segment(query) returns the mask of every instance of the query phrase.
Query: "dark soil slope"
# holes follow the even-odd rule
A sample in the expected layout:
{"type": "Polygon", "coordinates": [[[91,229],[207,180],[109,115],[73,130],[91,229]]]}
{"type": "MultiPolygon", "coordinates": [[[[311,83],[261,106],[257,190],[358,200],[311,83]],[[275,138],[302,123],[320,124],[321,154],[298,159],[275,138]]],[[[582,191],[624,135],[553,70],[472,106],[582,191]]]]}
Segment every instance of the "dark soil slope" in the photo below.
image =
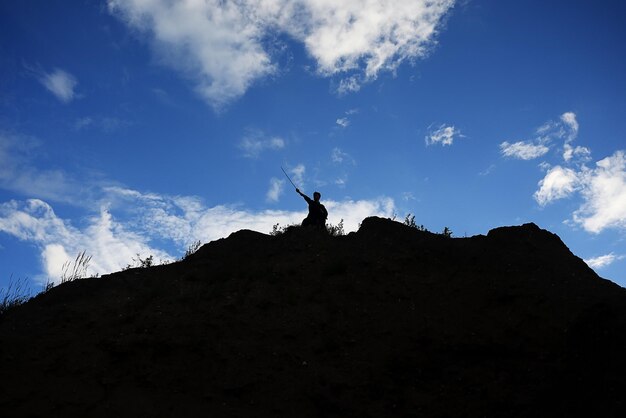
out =
{"type": "Polygon", "coordinates": [[[417,230],[389,220],[368,217],[359,232],[334,238],[296,228],[276,237],[244,230],[206,245],[184,262],[144,269],[129,270],[99,278],[74,281],[55,288],[0,318],[0,416],[5,417],[418,417],[626,417],[626,290],[597,276],[554,235],[532,224],[494,229],[486,236],[453,239],[417,230]]]}

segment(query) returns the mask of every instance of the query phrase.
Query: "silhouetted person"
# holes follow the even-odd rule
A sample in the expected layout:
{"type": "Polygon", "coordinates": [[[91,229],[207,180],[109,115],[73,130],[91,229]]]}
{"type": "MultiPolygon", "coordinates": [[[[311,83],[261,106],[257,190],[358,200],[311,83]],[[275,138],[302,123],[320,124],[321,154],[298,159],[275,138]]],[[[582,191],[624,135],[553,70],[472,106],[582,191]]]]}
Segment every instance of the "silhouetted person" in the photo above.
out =
{"type": "Polygon", "coordinates": [[[321,194],[315,191],[313,195],[314,199],[311,199],[300,191],[299,189],[296,189],[296,192],[302,196],[308,204],[309,213],[307,217],[302,221],[302,226],[312,226],[317,228],[324,229],[328,215],[327,211],[323,204],[320,203],[321,194]]]}

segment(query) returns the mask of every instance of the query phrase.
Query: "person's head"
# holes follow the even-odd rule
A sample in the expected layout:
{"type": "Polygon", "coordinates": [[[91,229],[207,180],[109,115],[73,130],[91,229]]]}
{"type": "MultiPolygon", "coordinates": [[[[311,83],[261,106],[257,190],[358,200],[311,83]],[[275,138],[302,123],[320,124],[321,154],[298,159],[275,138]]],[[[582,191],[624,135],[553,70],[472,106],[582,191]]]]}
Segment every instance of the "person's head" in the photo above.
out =
{"type": "Polygon", "coordinates": [[[313,193],[313,196],[315,201],[319,201],[321,197],[321,194],[317,191],[313,193]]]}

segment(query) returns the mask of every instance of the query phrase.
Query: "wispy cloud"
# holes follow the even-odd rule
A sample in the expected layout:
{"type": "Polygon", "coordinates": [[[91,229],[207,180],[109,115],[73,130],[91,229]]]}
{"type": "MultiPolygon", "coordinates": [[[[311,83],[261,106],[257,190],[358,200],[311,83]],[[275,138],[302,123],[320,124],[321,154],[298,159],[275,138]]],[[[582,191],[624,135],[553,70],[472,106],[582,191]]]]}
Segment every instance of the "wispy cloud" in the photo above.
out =
{"type": "Polygon", "coordinates": [[[589,161],[591,152],[588,148],[580,146],[572,146],[572,142],[577,138],[579,130],[579,124],[576,117],[576,114],[572,112],[567,112],[561,115],[560,119],[564,127],[562,137],[564,139],[563,152],[563,159],[568,162],[575,158],[585,161],[589,161]]]}
{"type": "Polygon", "coordinates": [[[285,148],[285,140],[276,136],[266,137],[261,131],[249,131],[239,143],[239,147],[243,152],[245,157],[252,158],[258,158],[263,151],[268,150],[277,150],[285,148]]]}
{"type": "Polygon", "coordinates": [[[40,77],[40,81],[45,87],[49,91],[59,100],[64,103],[68,103],[76,98],[76,94],[75,89],[78,83],[77,79],[71,74],[61,69],[56,69],[50,73],[45,73],[40,77]]]}
{"type": "Polygon", "coordinates": [[[331,151],[331,160],[333,163],[340,164],[347,162],[352,164],[356,164],[355,160],[347,153],[343,151],[340,148],[336,147],[331,151]]]}
{"type": "Polygon", "coordinates": [[[572,143],[577,138],[579,130],[579,125],[575,112],[564,112],[557,121],[552,120],[545,123],[537,129],[533,139],[520,141],[512,143],[505,141],[500,144],[501,154],[505,157],[527,160],[535,159],[546,155],[555,144],[558,141],[563,143],[563,158],[566,162],[572,160],[575,156],[579,160],[583,160],[587,161],[590,157],[590,149],[579,146],[574,147],[572,143]]]}
{"type": "Polygon", "coordinates": [[[591,160],[591,152],[589,148],[580,146],[573,147],[569,143],[565,143],[563,153],[563,159],[567,162],[575,158],[586,162],[591,160]]]}
{"type": "Polygon", "coordinates": [[[115,117],[103,116],[105,117],[97,116],[84,116],[86,117],[81,117],[75,120],[72,126],[75,131],[82,131],[95,128],[106,133],[112,133],[132,124],[128,121],[115,117]]]}
{"type": "Polygon", "coordinates": [[[284,190],[285,181],[280,179],[274,178],[270,178],[270,186],[266,194],[266,200],[269,202],[278,202],[278,201],[284,190]]]}
{"type": "Polygon", "coordinates": [[[339,85],[337,88],[337,92],[340,96],[352,93],[358,92],[361,88],[361,84],[356,76],[352,76],[340,80],[339,85]]]}
{"type": "Polygon", "coordinates": [[[347,175],[344,175],[344,176],[336,178],[334,182],[334,184],[340,188],[344,188],[346,185],[348,181],[347,175]]]}
{"type": "Polygon", "coordinates": [[[355,108],[354,109],[350,109],[343,113],[346,115],[336,119],[336,124],[342,128],[347,128],[351,123],[350,117],[358,113],[359,109],[355,108]]]}
{"type": "Polygon", "coordinates": [[[579,129],[579,124],[577,120],[576,114],[573,112],[566,112],[561,115],[560,119],[567,128],[566,136],[566,140],[569,142],[573,141],[577,137],[579,129]]]}
{"type": "Polygon", "coordinates": [[[604,255],[583,260],[588,266],[594,269],[602,269],[612,264],[616,261],[621,260],[625,258],[625,256],[620,256],[613,253],[608,254],[604,255]]]}
{"type": "Polygon", "coordinates": [[[455,138],[463,137],[462,133],[458,129],[451,125],[442,124],[438,127],[430,131],[425,138],[425,142],[427,146],[439,144],[443,146],[449,146],[453,144],[455,138]]]}
{"type": "Polygon", "coordinates": [[[303,164],[299,164],[294,167],[288,170],[292,176],[292,180],[295,184],[301,188],[303,187],[305,182],[304,178],[306,171],[306,166],[303,164]]]}
{"type": "Polygon", "coordinates": [[[481,176],[487,176],[491,174],[496,168],[496,165],[494,164],[490,164],[487,168],[478,173],[481,176]]]}
{"type": "Polygon", "coordinates": [[[412,191],[411,193],[410,191],[408,192],[403,192],[402,195],[402,199],[405,201],[411,201],[416,200],[415,196],[412,191]]]}
{"type": "Polygon", "coordinates": [[[543,156],[549,151],[548,147],[542,144],[534,144],[527,141],[519,141],[512,144],[506,141],[500,144],[501,152],[503,156],[525,160],[531,160],[543,156]]]}
{"type": "Polygon", "coordinates": [[[77,119],[76,119],[73,125],[74,130],[79,131],[87,128],[93,125],[94,121],[92,117],[82,117],[77,119]]]}
{"type": "Polygon", "coordinates": [[[34,155],[40,144],[38,140],[31,137],[0,132],[0,188],[13,191],[31,197],[36,197],[69,203],[81,200],[80,197],[89,192],[86,187],[64,171],[55,169],[39,169],[33,163],[34,155]]]}
{"type": "Polygon", "coordinates": [[[167,65],[177,69],[194,81],[196,91],[214,107],[219,108],[244,94],[256,80],[277,72],[277,65],[267,42],[271,33],[284,33],[302,43],[316,62],[318,74],[325,76],[344,75],[337,90],[341,93],[357,91],[361,83],[375,79],[381,71],[393,71],[404,61],[413,61],[426,55],[431,48],[443,18],[454,5],[455,0],[407,0],[400,2],[389,0],[350,0],[333,2],[316,0],[244,0],[235,2],[218,0],[196,1],[189,0],[174,2],[167,0],[108,0],[109,11],[131,26],[146,34],[157,53],[167,65]]]}

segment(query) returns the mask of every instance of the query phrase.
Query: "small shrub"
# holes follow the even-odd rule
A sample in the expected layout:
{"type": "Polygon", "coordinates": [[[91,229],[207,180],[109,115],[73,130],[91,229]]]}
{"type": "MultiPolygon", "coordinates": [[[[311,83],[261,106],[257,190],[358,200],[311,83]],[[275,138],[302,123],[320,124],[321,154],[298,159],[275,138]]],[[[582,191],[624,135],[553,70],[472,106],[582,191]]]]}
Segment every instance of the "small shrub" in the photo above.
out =
{"type": "Polygon", "coordinates": [[[142,259],[140,255],[140,254],[137,253],[137,258],[132,257],[133,264],[128,264],[126,268],[123,269],[126,270],[133,268],[148,268],[153,266],[154,262],[153,255],[151,255],[147,257],[142,259]]]}
{"type": "Polygon", "coordinates": [[[339,223],[336,225],[328,224],[326,227],[327,230],[330,236],[341,236],[345,235],[344,225],[343,223],[343,219],[341,219],[339,223]]]}
{"type": "Polygon", "coordinates": [[[201,246],[202,245],[200,240],[198,240],[193,243],[189,245],[182,259],[183,260],[187,259],[189,257],[197,251],[201,246]]]}
{"type": "Polygon", "coordinates": [[[286,227],[280,227],[280,225],[281,224],[277,223],[273,225],[272,230],[268,235],[275,236],[279,235],[285,232],[286,227]]]}
{"type": "Polygon", "coordinates": [[[281,227],[279,223],[273,224],[272,231],[269,232],[269,235],[273,236],[277,236],[282,234],[286,232],[290,229],[295,227],[299,228],[301,225],[296,223],[287,225],[286,226],[282,226],[281,227]]]}
{"type": "Polygon", "coordinates": [[[441,234],[442,235],[447,238],[451,238],[453,234],[451,230],[447,227],[444,227],[444,228],[441,234]]]}
{"type": "Polygon", "coordinates": [[[87,256],[85,251],[81,251],[73,261],[68,261],[63,264],[62,269],[61,279],[61,283],[69,282],[86,277],[86,275],[92,256],[87,256]]]}
{"type": "Polygon", "coordinates": [[[416,229],[423,232],[428,232],[428,231],[423,224],[417,225],[415,221],[415,216],[410,214],[407,214],[403,223],[403,224],[416,229]]]}
{"type": "Polygon", "coordinates": [[[141,269],[142,268],[147,268],[153,266],[154,264],[152,255],[150,255],[150,256],[142,260],[141,259],[139,260],[141,269]]]}

